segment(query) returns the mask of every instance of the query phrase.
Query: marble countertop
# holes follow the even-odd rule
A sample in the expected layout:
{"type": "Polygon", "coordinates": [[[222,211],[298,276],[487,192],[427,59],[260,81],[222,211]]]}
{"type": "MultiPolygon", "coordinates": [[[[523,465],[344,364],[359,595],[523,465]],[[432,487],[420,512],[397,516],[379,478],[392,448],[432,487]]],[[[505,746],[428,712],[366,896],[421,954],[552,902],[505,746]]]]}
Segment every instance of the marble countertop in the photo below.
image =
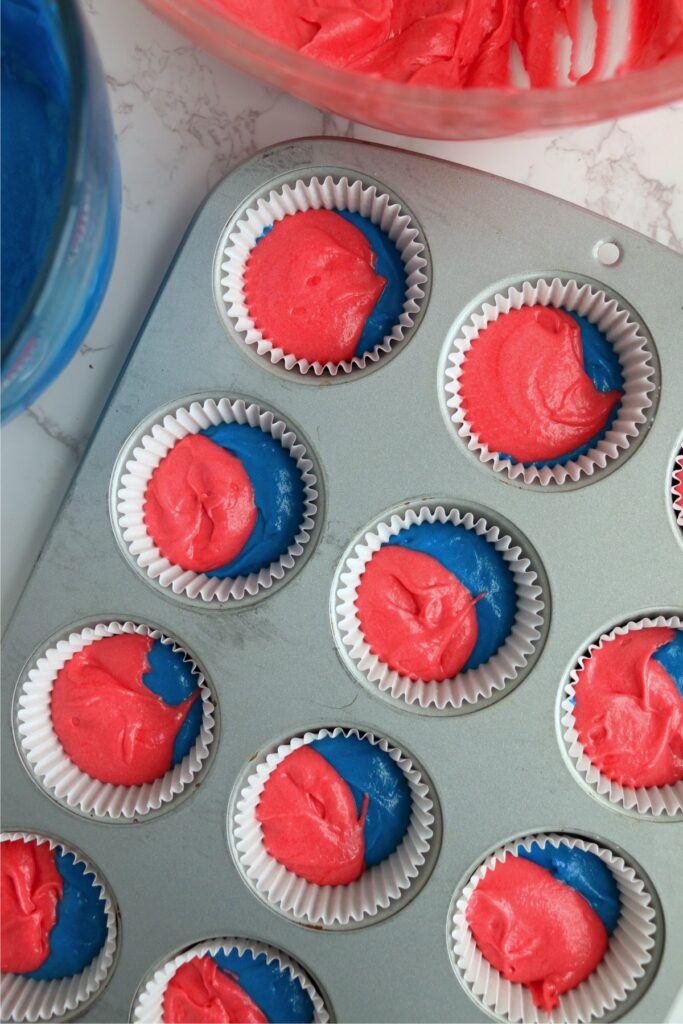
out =
{"type": "Polygon", "coordinates": [[[106,298],[85,343],[58,381],[27,411],[2,431],[2,596],[4,621],[8,620],[118,372],[191,217],[206,193],[233,165],[263,146],[298,136],[319,134],[345,136],[397,145],[487,170],[554,194],[612,218],[683,251],[683,103],[584,129],[530,138],[480,142],[438,143],[389,135],[325,114],[235,71],[197,49],[146,10],[138,0],[81,0],[104,64],[116,128],[123,179],[123,212],[116,262],[106,298]]]}

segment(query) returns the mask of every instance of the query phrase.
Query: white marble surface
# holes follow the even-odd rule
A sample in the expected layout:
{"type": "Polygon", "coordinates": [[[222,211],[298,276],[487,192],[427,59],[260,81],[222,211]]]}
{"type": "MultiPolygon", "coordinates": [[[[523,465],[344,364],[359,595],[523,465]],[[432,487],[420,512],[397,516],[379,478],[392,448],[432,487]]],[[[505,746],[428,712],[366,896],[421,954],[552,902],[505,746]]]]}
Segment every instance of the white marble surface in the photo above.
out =
{"type": "Polygon", "coordinates": [[[237,162],[265,145],[289,138],[313,134],[346,135],[403,146],[487,170],[550,192],[613,218],[678,249],[683,249],[683,104],[596,126],[543,137],[470,143],[436,143],[391,136],[326,115],[228,67],[195,48],[142,7],[138,0],[81,0],[98,44],[108,81],[124,182],[121,234],[113,276],[106,298],[85,344],[58,381],[29,410],[2,431],[2,595],[4,620],[9,618],[113,382],[193,212],[212,185],[237,162]]]}

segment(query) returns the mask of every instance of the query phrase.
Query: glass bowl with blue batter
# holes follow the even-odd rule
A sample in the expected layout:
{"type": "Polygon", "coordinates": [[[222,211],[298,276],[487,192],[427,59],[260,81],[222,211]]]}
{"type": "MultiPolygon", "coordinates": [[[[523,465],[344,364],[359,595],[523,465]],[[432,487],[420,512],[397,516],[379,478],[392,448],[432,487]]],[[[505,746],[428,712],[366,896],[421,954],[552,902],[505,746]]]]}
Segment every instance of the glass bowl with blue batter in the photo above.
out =
{"type": "Polygon", "coordinates": [[[104,79],[97,52],[73,0],[2,0],[2,420],[7,421],[32,402],[66,365],[85,335],[103,298],[114,260],[120,212],[120,176],[104,79]]]}

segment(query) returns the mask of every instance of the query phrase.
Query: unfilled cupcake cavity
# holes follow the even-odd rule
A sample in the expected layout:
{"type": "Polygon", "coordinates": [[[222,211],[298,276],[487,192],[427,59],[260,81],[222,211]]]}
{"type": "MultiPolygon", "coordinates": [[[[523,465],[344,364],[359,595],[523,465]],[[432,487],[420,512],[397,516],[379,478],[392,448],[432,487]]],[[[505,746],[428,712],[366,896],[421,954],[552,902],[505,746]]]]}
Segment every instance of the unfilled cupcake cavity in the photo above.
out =
{"type": "Polygon", "coordinates": [[[438,801],[431,781],[414,757],[392,741],[371,731],[357,727],[331,726],[303,732],[273,743],[250,759],[235,783],[229,805],[227,823],[229,845],[237,868],[246,884],[270,909],[297,923],[327,929],[346,929],[364,926],[382,920],[399,910],[417,894],[428,879],[438,855],[441,833],[441,819],[438,801]],[[262,825],[256,814],[264,788],[273,771],[292,753],[313,742],[342,736],[353,737],[369,743],[387,755],[401,771],[410,793],[410,813],[407,828],[394,852],[371,867],[367,866],[356,880],[342,885],[320,885],[311,883],[286,868],[267,852],[264,841],[262,825]]]}
{"type": "Polygon", "coordinates": [[[454,433],[473,455],[505,479],[524,485],[537,487],[578,486],[596,480],[619,465],[637,449],[654,418],[659,392],[659,368],[654,344],[642,320],[623,298],[596,282],[580,278],[546,275],[500,286],[468,308],[456,322],[448,338],[444,353],[440,391],[445,414],[454,433]],[[579,318],[596,329],[618,357],[622,395],[601,430],[581,447],[547,461],[521,462],[487,444],[486,438],[475,433],[463,401],[463,371],[468,354],[488,325],[516,310],[533,306],[553,308],[579,318]]]}
{"type": "Polygon", "coordinates": [[[217,700],[200,665],[179,640],[148,624],[123,620],[74,626],[51,638],[34,654],[19,680],[15,693],[13,720],[18,749],[26,769],[47,795],[68,809],[89,817],[112,823],[135,822],[170,809],[188,797],[209,768],[218,733],[218,711],[217,700]],[[153,781],[134,785],[124,785],[100,781],[79,768],[65,751],[55,729],[51,715],[52,691],[59,673],[76,654],[110,637],[143,637],[178,655],[189,670],[199,692],[201,714],[191,746],[175,764],[153,781]]]}
{"type": "MultiPolygon", "coordinates": [[[[394,194],[372,179],[341,171],[336,174],[295,176],[281,181],[277,187],[269,186],[248,198],[227,224],[217,246],[214,269],[214,295],[219,314],[229,335],[248,353],[262,364],[295,379],[311,382],[326,382],[350,379],[375,368],[402,349],[414,332],[427,302],[428,274],[426,243],[414,216],[394,194]],[[283,220],[312,210],[336,212],[351,220],[358,232],[370,236],[378,228],[382,238],[373,238],[377,273],[386,259],[385,272],[390,273],[391,253],[394,247],[404,270],[403,301],[396,304],[395,315],[381,317],[384,332],[365,345],[361,337],[356,347],[356,354],[333,360],[312,359],[310,354],[298,356],[292,349],[286,351],[259,329],[250,309],[245,289],[245,274],[249,268],[249,259],[262,239],[283,220]],[[380,255],[387,245],[386,256],[380,255]]],[[[314,273],[310,281],[319,284],[319,273],[314,273]]],[[[387,283],[380,299],[386,302],[387,283]]],[[[372,317],[378,314],[379,306],[373,309],[372,317]]]]}
{"type": "Polygon", "coordinates": [[[14,1023],[70,1019],[76,1015],[81,1015],[99,996],[113,974],[119,951],[119,915],[116,900],[108,884],[101,873],[83,853],[75,847],[51,836],[23,831],[9,831],[0,833],[1,841],[35,842],[40,846],[46,845],[60,854],[71,855],[70,862],[85,869],[85,877],[91,879],[95,889],[99,891],[104,913],[106,932],[104,942],[92,961],[79,973],[65,978],[37,979],[17,974],[3,974],[0,1001],[1,1020],[14,1023]]]}
{"type": "Polygon", "coordinates": [[[565,1024],[572,1021],[582,1024],[621,1017],[638,1001],[654,978],[662,954],[664,925],[660,902],[651,882],[640,866],[624,852],[588,835],[562,832],[524,833],[491,850],[467,872],[455,891],[449,908],[447,928],[449,957],[458,981],[475,1004],[495,1019],[510,1024],[565,1024]],[[595,855],[609,868],[617,885],[620,913],[603,958],[585,980],[559,996],[559,1005],[549,1011],[536,1006],[527,987],[508,981],[485,957],[477,945],[466,917],[468,901],[481,880],[496,864],[518,854],[519,847],[529,851],[534,843],[541,848],[563,845],[595,855]]]}
{"type": "Polygon", "coordinates": [[[433,499],[407,502],[384,513],[362,530],[350,543],[340,561],[333,582],[330,607],[334,639],[342,660],[355,679],[376,695],[401,708],[424,714],[457,714],[481,708],[505,695],[528,674],[542,650],[550,619],[549,589],[541,561],[529,542],[514,526],[492,511],[466,502],[454,503],[433,499]],[[482,543],[487,542],[511,575],[515,604],[510,629],[500,647],[484,662],[470,668],[463,668],[456,676],[438,681],[409,678],[381,660],[371,649],[359,621],[357,595],[366,568],[375,554],[405,532],[423,524],[449,524],[468,531],[482,543]]]}
{"type": "Polygon", "coordinates": [[[291,578],[303,565],[314,549],[322,516],[322,489],[320,469],[307,441],[273,409],[264,407],[249,399],[200,394],[186,399],[185,404],[171,403],[154,413],[139,425],[121,450],[113,472],[110,488],[110,512],[116,540],[127,561],[153,586],[169,596],[195,606],[213,608],[246,606],[272,593],[291,578]],[[180,441],[220,429],[224,425],[261,431],[289,456],[298,473],[302,496],[301,520],[286,549],[269,564],[262,568],[231,577],[212,571],[200,572],[184,568],[164,557],[149,532],[145,514],[147,491],[154,472],[180,441]]]}
{"type": "Polygon", "coordinates": [[[568,767],[575,780],[594,797],[610,808],[652,822],[683,821],[683,780],[669,785],[632,787],[621,783],[603,773],[591,760],[585,750],[577,730],[574,714],[577,688],[581,686],[580,673],[592,656],[607,644],[630,633],[655,628],[683,630],[683,612],[652,614],[635,618],[596,635],[573,660],[559,688],[556,713],[556,728],[561,751],[568,767]]]}

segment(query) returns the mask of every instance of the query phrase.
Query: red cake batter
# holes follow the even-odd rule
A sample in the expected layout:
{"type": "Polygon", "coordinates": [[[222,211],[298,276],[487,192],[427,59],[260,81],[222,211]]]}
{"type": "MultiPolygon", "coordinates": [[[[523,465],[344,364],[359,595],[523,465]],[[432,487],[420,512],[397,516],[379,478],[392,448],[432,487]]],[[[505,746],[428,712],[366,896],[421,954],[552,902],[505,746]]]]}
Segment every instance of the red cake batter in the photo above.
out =
{"type": "Polygon", "coordinates": [[[240,459],[202,435],[189,435],[177,443],[162,460],[154,471],[147,487],[144,508],[144,520],[149,534],[163,556],[184,569],[200,572],[208,571],[227,565],[240,552],[252,532],[257,516],[252,485],[240,459]]]}
{"type": "Polygon", "coordinates": [[[291,753],[273,771],[265,784],[256,812],[262,827],[264,844],[268,853],[288,870],[312,884],[325,885],[345,885],[359,877],[364,869],[364,844],[363,829],[367,807],[367,796],[359,819],[350,788],[325,759],[305,744],[291,753]]]}
{"type": "Polygon", "coordinates": [[[174,741],[191,705],[199,696],[199,690],[181,704],[174,706],[167,704],[142,682],[142,676],[150,670],[147,655],[154,642],[150,637],[135,635],[104,637],[74,655],[59,672],[54,684],[51,701],[51,719],[57,736],[66,753],[81,771],[102,782],[129,786],[151,782],[163,776],[171,766],[174,741]]]}
{"type": "Polygon", "coordinates": [[[460,383],[463,410],[474,434],[492,451],[508,455],[520,462],[552,460],[583,446],[603,429],[613,408],[623,395],[618,391],[603,393],[597,390],[583,367],[580,325],[566,313],[555,308],[538,305],[510,311],[487,325],[474,340],[462,364],[460,383]]]}
{"type": "Polygon", "coordinates": [[[629,787],[646,787],[673,784],[683,779],[683,702],[673,681],[662,665],[651,657],[657,649],[674,639],[675,631],[664,626],[629,631],[606,642],[587,659],[578,675],[579,680],[576,686],[574,715],[577,733],[589,759],[607,777],[629,787]]]}
{"type": "Polygon", "coordinates": [[[370,244],[361,231],[336,213],[325,210],[311,210],[284,217],[254,248],[248,259],[244,276],[245,302],[256,326],[266,339],[286,353],[310,362],[335,363],[352,359],[366,322],[386,283],[386,279],[374,271],[376,256],[370,244]]]}
{"type": "Polygon", "coordinates": [[[396,546],[386,545],[374,554],[366,566],[357,591],[356,606],[362,632],[373,653],[392,669],[414,680],[441,681],[455,676],[467,661],[476,643],[477,637],[476,601],[465,586],[436,560],[428,555],[396,546]]]}
{"type": "MultiPolygon", "coordinates": [[[[571,83],[603,77],[611,65],[608,61],[615,23],[614,0],[592,0],[593,25],[579,13],[583,0],[342,0],[216,0],[232,17],[266,36],[327,64],[397,81],[451,88],[492,87],[512,88],[521,81],[512,74],[513,53],[532,87],[549,87],[565,84],[564,73],[571,83]],[[570,51],[568,72],[560,72],[561,55],[570,51]],[[588,48],[588,62],[579,56],[588,48]]],[[[683,51],[683,0],[631,0],[627,44],[616,74],[624,74],[635,68],[649,67],[683,51]]]]}
{"type": "Polygon", "coordinates": [[[57,918],[57,904],[63,894],[63,880],[55,865],[53,855],[47,843],[39,844],[34,841],[12,840],[0,844],[1,870],[1,886],[0,939],[1,945],[0,968],[2,972],[23,973],[37,970],[49,956],[49,937],[57,918]]]}
{"type": "Polygon", "coordinates": [[[484,956],[508,981],[522,984],[530,990],[535,1005],[547,1011],[558,1005],[558,996],[579,984],[592,973],[604,956],[608,942],[607,932],[602,922],[590,905],[576,890],[552,877],[550,873],[532,862],[516,856],[508,856],[505,861],[497,863],[479,882],[467,903],[466,918],[478,947],[484,956]]]}
{"type": "Polygon", "coordinates": [[[232,1022],[239,1024],[265,1024],[267,1018],[241,987],[225,972],[221,970],[210,955],[192,959],[180,966],[169,982],[165,991],[162,1006],[162,1016],[165,1024],[228,1024],[232,1022]]]}

